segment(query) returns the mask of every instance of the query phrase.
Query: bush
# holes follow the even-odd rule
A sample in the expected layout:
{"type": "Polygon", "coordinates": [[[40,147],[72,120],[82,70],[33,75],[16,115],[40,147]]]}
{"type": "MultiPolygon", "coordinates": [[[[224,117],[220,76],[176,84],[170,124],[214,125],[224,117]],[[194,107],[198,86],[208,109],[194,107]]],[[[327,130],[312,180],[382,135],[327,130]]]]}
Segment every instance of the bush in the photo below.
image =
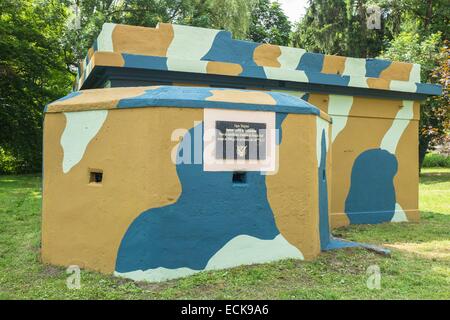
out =
{"type": "Polygon", "coordinates": [[[20,165],[18,159],[17,159],[10,153],[6,150],[1,147],[0,148],[0,174],[14,174],[18,172],[19,170],[20,165]]]}
{"type": "Polygon", "coordinates": [[[428,153],[427,155],[426,153],[423,163],[423,167],[450,167],[450,157],[439,154],[433,153],[428,153]]]}

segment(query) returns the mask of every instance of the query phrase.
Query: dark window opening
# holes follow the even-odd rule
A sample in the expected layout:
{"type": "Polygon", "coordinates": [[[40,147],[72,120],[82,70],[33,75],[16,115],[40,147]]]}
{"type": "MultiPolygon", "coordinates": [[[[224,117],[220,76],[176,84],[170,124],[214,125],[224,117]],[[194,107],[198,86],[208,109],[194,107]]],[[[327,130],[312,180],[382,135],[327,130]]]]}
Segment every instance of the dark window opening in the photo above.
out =
{"type": "Polygon", "coordinates": [[[102,172],[98,170],[92,170],[94,171],[90,171],[90,175],[89,180],[90,183],[96,183],[100,184],[102,181],[103,176],[103,172],[102,172]]]}
{"type": "Polygon", "coordinates": [[[246,172],[234,172],[232,178],[232,182],[235,184],[242,184],[246,183],[246,172]]]}

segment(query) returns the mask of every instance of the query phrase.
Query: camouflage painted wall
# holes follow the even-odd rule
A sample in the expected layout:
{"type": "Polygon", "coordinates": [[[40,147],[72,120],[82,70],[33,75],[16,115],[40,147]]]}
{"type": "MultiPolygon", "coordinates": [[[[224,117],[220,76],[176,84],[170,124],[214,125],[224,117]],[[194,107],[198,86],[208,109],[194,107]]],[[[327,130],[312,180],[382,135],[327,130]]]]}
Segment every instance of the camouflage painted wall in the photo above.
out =
{"type": "Polygon", "coordinates": [[[191,274],[201,271],[276,260],[286,258],[313,259],[329,241],[328,203],[326,173],[330,164],[330,124],[326,115],[307,103],[284,94],[226,89],[167,87],[142,87],[93,90],[85,90],[54,102],[47,107],[44,125],[44,171],[42,237],[42,257],[44,262],[60,265],[76,264],[91,269],[139,280],[159,281],[191,274]],[[264,175],[259,172],[247,172],[247,185],[236,187],[232,181],[233,172],[205,172],[201,164],[172,163],[171,155],[175,147],[178,157],[193,145],[171,140],[174,129],[185,128],[188,133],[203,126],[203,108],[259,111],[263,109],[275,111],[276,126],[280,131],[276,148],[279,156],[278,169],[275,174],[264,175]],[[101,184],[90,182],[89,175],[91,169],[101,170],[104,179],[101,184]],[[164,97],[170,98],[172,107],[158,106],[167,102],[164,97]],[[194,107],[195,102],[204,107],[194,107]]]}
{"type": "Polygon", "coordinates": [[[155,28],[140,27],[107,23],[103,25],[103,29],[78,70],[76,89],[82,89],[84,83],[97,66],[123,67],[125,68],[185,72],[201,74],[211,74],[258,79],[277,80],[362,89],[385,90],[410,93],[431,94],[440,94],[440,86],[420,83],[420,65],[376,59],[365,59],[309,53],[302,49],[232,39],[231,33],[224,31],[161,23],[155,28]]]}
{"type": "Polygon", "coordinates": [[[310,94],[307,100],[329,114],[333,120],[331,140],[333,165],[332,169],[331,212],[332,227],[344,226],[350,223],[369,223],[415,221],[419,220],[418,199],[418,136],[419,102],[407,100],[396,100],[321,94],[310,94]]]}

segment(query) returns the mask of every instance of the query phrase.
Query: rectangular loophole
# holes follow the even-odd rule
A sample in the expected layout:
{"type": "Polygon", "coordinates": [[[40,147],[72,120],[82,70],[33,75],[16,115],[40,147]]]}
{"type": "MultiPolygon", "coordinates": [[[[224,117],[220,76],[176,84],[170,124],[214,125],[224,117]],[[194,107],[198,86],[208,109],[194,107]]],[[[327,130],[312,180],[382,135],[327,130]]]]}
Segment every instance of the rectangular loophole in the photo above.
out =
{"type": "Polygon", "coordinates": [[[102,170],[98,170],[97,169],[93,170],[90,170],[89,179],[89,183],[100,184],[102,183],[103,175],[103,174],[102,170]]]}
{"type": "Polygon", "coordinates": [[[245,184],[247,181],[246,172],[233,172],[232,180],[233,184],[245,184]]]}

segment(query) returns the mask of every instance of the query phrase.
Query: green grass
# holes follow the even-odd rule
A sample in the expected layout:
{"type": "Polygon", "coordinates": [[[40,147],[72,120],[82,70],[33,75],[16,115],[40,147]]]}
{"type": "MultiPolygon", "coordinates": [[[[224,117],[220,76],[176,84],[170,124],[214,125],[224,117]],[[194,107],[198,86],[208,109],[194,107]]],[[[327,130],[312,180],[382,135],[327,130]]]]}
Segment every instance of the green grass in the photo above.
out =
{"type": "Polygon", "coordinates": [[[420,204],[423,218],[420,223],[383,224],[372,226],[352,226],[336,230],[335,234],[349,239],[388,246],[392,249],[392,255],[387,257],[362,249],[347,249],[323,253],[314,263],[290,260],[267,264],[241,267],[228,270],[201,273],[187,278],[160,283],[138,283],[93,272],[81,271],[81,290],[67,290],[65,269],[41,264],[39,260],[40,237],[41,179],[36,176],[0,176],[0,299],[222,299],[450,299],[450,169],[435,168],[423,170],[420,187],[420,204]],[[366,268],[375,264],[381,269],[381,290],[369,290],[366,285],[367,277],[366,268]]]}

